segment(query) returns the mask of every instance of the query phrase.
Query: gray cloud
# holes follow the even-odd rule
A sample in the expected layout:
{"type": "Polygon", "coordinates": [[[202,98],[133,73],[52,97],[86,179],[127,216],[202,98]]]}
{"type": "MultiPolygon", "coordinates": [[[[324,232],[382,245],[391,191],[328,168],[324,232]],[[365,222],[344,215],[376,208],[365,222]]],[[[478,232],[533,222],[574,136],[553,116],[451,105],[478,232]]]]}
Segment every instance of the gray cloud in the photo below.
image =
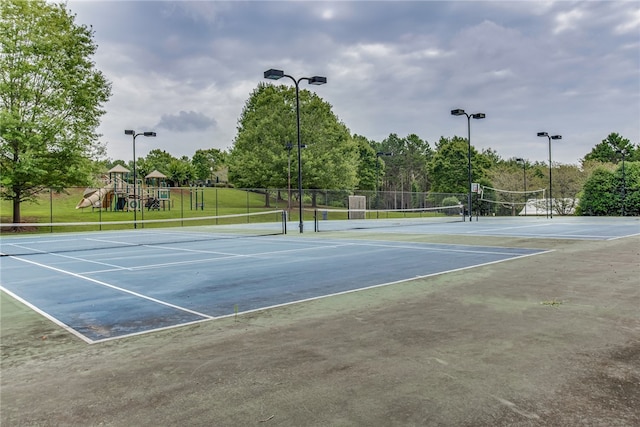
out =
{"type": "Polygon", "coordinates": [[[216,120],[201,113],[193,111],[181,111],[177,114],[169,115],[170,114],[162,115],[160,121],[156,126],[158,128],[178,132],[185,132],[202,131],[216,127],[216,120]]]}

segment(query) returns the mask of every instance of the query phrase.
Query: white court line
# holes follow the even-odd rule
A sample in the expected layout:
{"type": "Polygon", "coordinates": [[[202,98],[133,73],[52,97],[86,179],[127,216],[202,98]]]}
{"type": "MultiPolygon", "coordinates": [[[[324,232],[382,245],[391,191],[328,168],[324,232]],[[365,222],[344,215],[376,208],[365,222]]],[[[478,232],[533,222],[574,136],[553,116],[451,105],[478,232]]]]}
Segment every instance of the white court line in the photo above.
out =
{"type": "Polygon", "coordinates": [[[615,240],[629,237],[640,236],[640,233],[637,233],[633,234],[621,236],[618,236],[609,238],[606,240],[615,240]]]}
{"type": "MultiPolygon", "coordinates": [[[[223,257],[209,258],[194,260],[177,261],[162,263],[149,264],[127,268],[125,270],[136,271],[181,265],[207,263],[219,261],[223,261],[236,258],[263,258],[266,256],[277,255],[286,253],[306,251],[329,248],[334,248],[352,245],[350,242],[346,244],[342,244],[318,246],[303,248],[290,249],[257,253],[248,255],[244,254],[229,254],[223,257]]],[[[120,268],[90,271],[86,271],[80,274],[93,274],[105,272],[120,271],[120,268]]],[[[202,251],[205,253],[219,253],[217,252],[210,252],[202,251]]]]}
{"type": "Polygon", "coordinates": [[[520,226],[507,227],[489,228],[482,229],[475,232],[473,231],[468,231],[462,234],[473,234],[477,232],[484,232],[499,231],[517,229],[548,226],[553,224],[549,224],[545,223],[546,224],[539,224],[520,226]]]}
{"type": "MultiPolygon", "coordinates": [[[[354,243],[354,245],[361,246],[366,246],[381,247],[401,249],[408,249],[429,251],[438,252],[470,253],[490,255],[492,254],[503,255],[513,255],[513,252],[498,252],[490,251],[474,250],[452,249],[441,248],[423,247],[410,246],[391,244],[393,245],[377,244],[372,244],[364,243],[362,244],[354,243]]],[[[460,245],[463,246],[469,246],[467,245],[460,245]]]]}
{"type": "Polygon", "coordinates": [[[228,316],[222,316],[220,317],[213,317],[204,319],[181,323],[177,323],[173,325],[166,326],[143,331],[135,332],[128,334],[114,336],[96,340],[92,340],[89,344],[94,344],[117,340],[118,339],[131,337],[173,329],[201,323],[221,318],[230,317],[228,316]]]}
{"type": "Polygon", "coordinates": [[[54,256],[73,260],[77,261],[84,262],[106,266],[111,267],[114,269],[121,270],[131,270],[130,268],[117,265],[93,260],[65,255],[64,255],[57,253],[50,253],[50,255],[54,256]]]}

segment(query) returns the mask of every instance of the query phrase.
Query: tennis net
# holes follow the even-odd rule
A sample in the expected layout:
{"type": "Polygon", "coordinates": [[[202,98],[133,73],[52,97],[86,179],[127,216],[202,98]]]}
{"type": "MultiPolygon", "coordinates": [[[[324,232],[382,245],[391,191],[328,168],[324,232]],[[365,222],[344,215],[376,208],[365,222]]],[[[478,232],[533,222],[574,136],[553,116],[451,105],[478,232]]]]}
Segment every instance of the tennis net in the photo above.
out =
{"type": "Polygon", "coordinates": [[[128,221],[49,223],[28,223],[12,224],[0,223],[3,232],[0,236],[0,256],[19,256],[50,253],[76,252],[137,246],[180,244],[185,247],[194,242],[213,240],[286,234],[286,217],[284,211],[267,211],[250,213],[214,216],[173,219],[161,219],[128,221]],[[20,232],[8,233],[12,229],[20,232]]]}
{"type": "Polygon", "coordinates": [[[381,210],[359,209],[317,209],[313,210],[314,224],[314,231],[318,232],[325,231],[338,231],[379,228],[402,227],[449,222],[464,222],[463,205],[410,209],[393,209],[381,210]]]}

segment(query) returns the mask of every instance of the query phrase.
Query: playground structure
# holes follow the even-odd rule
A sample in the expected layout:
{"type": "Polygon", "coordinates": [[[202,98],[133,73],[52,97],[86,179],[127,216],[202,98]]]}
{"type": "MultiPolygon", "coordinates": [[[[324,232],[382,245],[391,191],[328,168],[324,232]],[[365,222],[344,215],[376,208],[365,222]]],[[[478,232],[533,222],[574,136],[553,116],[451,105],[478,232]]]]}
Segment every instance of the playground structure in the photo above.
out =
{"type": "Polygon", "coordinates": [[[103,209],[110,209],[114,211],[125,211],[140,210],[144,208],[150,210],[171,209],[170,198],[170,191],[166,184],[166,176],[156,170],[145,176],[144,180],[138,179],[135,184],[130,182],[126,179],[131,172],[119,164],[107,172],[109,176],[104,176],[101,180],[104,185],[99,188],[86,188],[82,199],[76,204],[76,209],[92,208],[103,209]]]}

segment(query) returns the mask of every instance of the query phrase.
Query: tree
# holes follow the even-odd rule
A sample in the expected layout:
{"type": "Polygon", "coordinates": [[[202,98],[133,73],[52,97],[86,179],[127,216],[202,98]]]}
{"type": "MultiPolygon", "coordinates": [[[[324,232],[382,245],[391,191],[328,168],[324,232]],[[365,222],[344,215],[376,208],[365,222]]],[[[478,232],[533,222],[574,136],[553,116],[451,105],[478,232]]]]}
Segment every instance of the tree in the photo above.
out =
{"type": "Polygon", "coordinates": [[[3,0],[0,4],[0,101],[0,197],[13,202],[13,223],[21,222],[20,204],[33,199],[47,187],[59,191],[68,186],[89,184],[92,168],[91,158],[97,158],[105,148],[97,142],[96,129],[104,112],[101,107],[111,95],[111,86],[101,72],[96,70],[91,58],[98,46],[93,42],[93,30],[84,26],[78,26],[64,5],[48,3],[42,0],[3,0]]]}
{"type": "MultiPolygon", "coordinates": [[[[409,199],[405,199],[404,192],[428,192],[431,186],[427,166],[434,152],[428,143],[415,134],[411,134],[403,138],[393,133],[378,145],[378,151],[392,154],[383,158],[385,182],[384,188],[388,191],[401,192],[400,203],[405,207],[409,207],[409,199]]],[[[411,207],[422,207],[422,200],[414,200],[411,207]]],[[[394,192],[394,207],[398,207],[396,198],[394,192]]]]}
{"type": "Polygon", "coordinates": [[[616,133],[610,133],[602,142],[598,144],[584,157],[583,161],[595,160],[601,162],[618,163],[622,158],[620,152],[625,153],[626,159],[630,161],[640,160],[637,156],[640,156],[640,147],[636,147],[627,139],[616,133]]]}
{"type": "MultiPolygon", "coordinates": [[[[468,144],[465,138],[455,136],[451,138],[442,137],[436,145],[436,150],[428,166],[428,168],[432,183],[432,191],[443,193],[461,193],[466,194],[468,191],[468,144]]],[[[472,145],[471,150],[472,172],[472,182],[480,182],[483,178],[486,179],[487,170],[491,164],[491,160],[487,157],[477,152],[472,145]]]]}
{"type": "Polygon", "coordinates": [[[621,164],[616,171],[616,177],[619,183],[619,192],[621,195],[622,202],[624,203],[624,210],[620,209],[625,215],[640,216],[640,161],[635,161],[633,162],[625,163],[624,175],[621,164]]]}
{"type": "Polygon", "coordinates": [[[552,176],[553,184],[553,194],[554,202],[553,204],[554,212],[559,215],[568,215],[573,214],[578,203],[578,194],[584,186],[587,177],[584,171],[573,165],[567,165],[559,164],[555,169],[552,176]]]}
{"type": "Polygon", "coordinates": [[[467,156],[467,143],[465,139],[457,137],[451,139],[442,137],[436,145],[436,151],[428,167],[432,182],[431,190],[440,193],[467,193],[468,189],[467,156]]]}
{"type": "Polygon", "coordinates": [[[218,149],[209,149],[205,150],[197,150],[194,155],[191,161],[195,171],[195,178],[198,180],[205,181],[208,179],[213,179],[214,174],[224,162],[224,153],[218,149]]]}
{"type": "Polygon", "coordinates": [[[358,175],[359,179],[358,186],[359,190],[367,190],[376,191],[379,185],[379,179],[383,176],[384,168],[384,161],[375,153],[377,153],[374,147],[374,142],[368,140],[366,137],[354,134],[353,139],[357,145],[359,152],[358,175]]]}
{"type": "MultiPolygon", "coordinates": [[[[239,120],[238,131],[228,160],[229,170],[229,179],[237,186],[248,188],[286,188],[289,172],[289,154],[291,154],[291,170],[297,172],[297,136],[295,87],[260,83],[246,102],[239,120]],[[290,153],[287,149],[287,144],[292,144],[293,148],[290,153]]],[[[338,120],[331,110],[331,106],[315,94],[302,89],[299,94],[300,98],[300,117],[302,148],[302,174],[305,188],[316,189],[332,188],[353,189],[357,184],[358,148],[345,125],[338,120]]],[[[297,185],[297,173],[292,173],[292,186],[297,185]]]]}
{"type": "MultiPolygon", "coordinates": [[[[168,167],[176,158],[164,150],[154,149],[148,153],[146,157],[137,159],[137,173],[143,177],[155,170],[157,170],[166,175],[169,171],[168,167]]],[[[133,170],[132,165],[129,169],[133,170]]]]}
{"type": "Polygon", "coordinates": [[[166,174],[168,180],[172,182],[173,186],[189,185],[189,183],[193,178],[194,174],[193,169],[190,162],[189,162],[188,158],[183,157],[180,159],[172,159],[168,166],[168,170],[166,174]]]}
{"type": "Polygon", "coordinates": [[[598,168],[592,174],[585,184],[579,202],[578,213],[582,215],[595,216],[600,216],[609,215],[617,211],[619,205],[618,196],[615,191],[616,184],[615,181],[615,176],[613,172],[604,168],[598,168]]]}

